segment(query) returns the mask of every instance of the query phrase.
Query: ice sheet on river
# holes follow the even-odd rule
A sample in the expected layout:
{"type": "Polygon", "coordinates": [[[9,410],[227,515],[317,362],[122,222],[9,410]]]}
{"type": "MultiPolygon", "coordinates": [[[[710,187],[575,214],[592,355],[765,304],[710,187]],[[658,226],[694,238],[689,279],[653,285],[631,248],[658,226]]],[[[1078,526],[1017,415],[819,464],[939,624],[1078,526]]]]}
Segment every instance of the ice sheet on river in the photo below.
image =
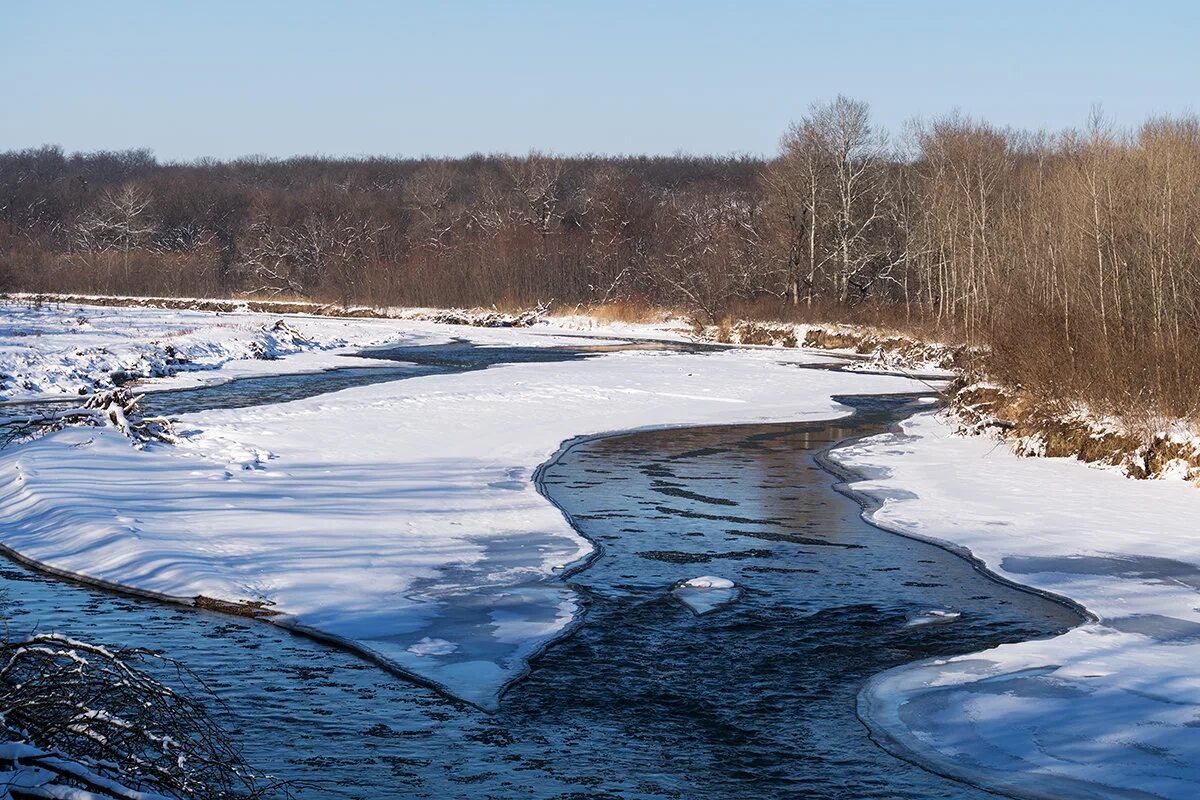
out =
{"type": "Polygon", "coordinates": [[[898,668],[875,678],[860,696],[860,712],[889,747],[941,771],[1022,797],[1086,798],[1153,797],[1192,800],[1200,795],[1200,516],[1200,491],[1183,482],[1135,481],[1064,459],[1018,459],[1003,446],[982,438],[957,438],[930,413],[905,421],[902,434],[875,437],[834,451],[835,460],[872,476],[853,487],[884,499],[872,520],[888,528],[965,547],[1003,577],[1081,602],[1100,620],[1049,640],[1004,645],[987,652],[898,668]]]}
{"type": "MultiPolygon", "coordinates": [[[[287,623],[346,640],[482,706],[492,705],[503,686],[524,669],[529,655],[570,626],[579,601],[556,574],[591,550],[532,484],[533,471],[567,439],[582,434],[651,426],[828,418],[848,412],[831,399],[833,394],[915,391],[923,385],[901,378],[803,370],[777,363],[820,359],[795,351],[728,351],[706,355],[632,351],[566,363],[515,365],[351,389],[290,403],[185,416],[178,427],[197,431],[181,446],[134,452],[121,437],[101,430],[69,430],[0,454],[0,542],[23,556],[61,570],[175,597],[203,596],[269,604],[287,623]]],[[[545,342],[534,332],[461,332],[492,344],[545,342]]]]}

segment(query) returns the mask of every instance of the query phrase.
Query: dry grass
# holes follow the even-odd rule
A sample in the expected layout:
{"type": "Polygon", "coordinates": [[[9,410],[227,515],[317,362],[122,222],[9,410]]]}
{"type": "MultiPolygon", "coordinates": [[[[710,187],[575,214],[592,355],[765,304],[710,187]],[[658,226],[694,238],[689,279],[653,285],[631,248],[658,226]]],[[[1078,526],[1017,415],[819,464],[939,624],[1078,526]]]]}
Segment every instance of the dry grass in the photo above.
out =
{"type": "Polygon", "coordinates": [[[577,313],[584,314],[601,323],[617,323],[650,324],[662,322],[673,317],[687,316],[679,311],[656,305],[634,301],[609,302],[608,303],[576,306],[556,309],[554,313],[567,315],[577,313]]]}
{"type": "Polygon", "coordinates": [[[768,323],[776,322],[827,326],[848,325],[875,329],[881,332],[899,334],[927,341],[935,341],[953,345],[982,343],[970,340],[962,332],[921,315],[916,309],[907,309],[902,305],[887,303],[864,303],[845,306],[830,302],[794,305],[773,297],[763,299],[733,303],[727,317],[732,323],[741,320],[768,323]]]}
{"type": "Polygon", "coordinates": [[[1200,424],[1200,336],[1193,334],[1159,338],[1145,331],[1130,330],[1123,336],[1105,336],[1087,326],[1066,337],[1054,320],[1042,320],[1033,312],[997,328],[990,334],[991,353],[985,368],[997,381],[1019,387],[1046,405],[1080,404],[1098,413],[1119,418],[1129,429],[1147,433],[1160,429],[1170,420],[1185,420],[1200,424]]]}

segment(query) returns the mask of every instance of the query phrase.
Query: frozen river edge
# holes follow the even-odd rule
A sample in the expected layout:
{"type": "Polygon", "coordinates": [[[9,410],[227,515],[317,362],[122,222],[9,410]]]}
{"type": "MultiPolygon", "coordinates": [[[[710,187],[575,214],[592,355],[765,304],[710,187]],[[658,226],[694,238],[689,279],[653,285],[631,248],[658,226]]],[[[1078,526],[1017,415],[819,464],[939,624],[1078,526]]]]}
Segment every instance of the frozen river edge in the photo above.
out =
{"type": "Polygon", "coordinates": [[[921,413],[901,423],[899,431],[832,448],[827,458],[850,477],[844,489],[864,501],[864,517],[879,528],[939,545],[965,555],[1000,580],[1064,600],[1081,609],[1091,621],[1051,639],[1004,645],[984,652],[905,665],[874,676],[862,690],[857,711],[878,742],[897,755],[939,773],[1019,798],[1192,798],[1200,788],[1196,776],[1200,758],[1200,684],[1194,666],[1200,656],[1200,610],[1196,605],[1200,558],[1192,531],[1200,506],[1194,487],[1176,482],[1141,482],[1065,460],[1019,459],[989,439],[955,437],[935,413],[921,413]]]}

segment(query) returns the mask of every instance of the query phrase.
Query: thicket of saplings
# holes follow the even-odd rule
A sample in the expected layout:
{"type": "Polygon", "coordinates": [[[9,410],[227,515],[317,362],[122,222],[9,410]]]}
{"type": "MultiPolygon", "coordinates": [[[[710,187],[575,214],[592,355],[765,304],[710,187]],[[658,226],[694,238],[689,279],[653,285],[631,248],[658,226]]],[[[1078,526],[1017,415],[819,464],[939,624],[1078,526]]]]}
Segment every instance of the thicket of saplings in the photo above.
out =
{"type": "Polygon", "coordinates": [[[813,109],[787,132],[775,158],[476,156],[461,159],[301,158],[159,164],[146,150],[67,155],[53,147],[0,154],[0,271],[9,289],[216,296],[244,293],[380,305],[525,305],[552,298],[559,305],[621,303],[625,308],[659,305],[688,310],[706,321],[747,313],[804,320],[882,322],[946,339],[991,344],[989,372],[1049,399],[1086,401],[1098,410],[1125,415],[1196,417],[1200,351],[1200,124],[1195,117],[1156,117],[1134,131],[1115,130],[1097,116],[1080,130],[1051,134],[1007,130],[955,115],[912,125],[891,139],[873,124],[865,104],[842,98],[813,109]]]}

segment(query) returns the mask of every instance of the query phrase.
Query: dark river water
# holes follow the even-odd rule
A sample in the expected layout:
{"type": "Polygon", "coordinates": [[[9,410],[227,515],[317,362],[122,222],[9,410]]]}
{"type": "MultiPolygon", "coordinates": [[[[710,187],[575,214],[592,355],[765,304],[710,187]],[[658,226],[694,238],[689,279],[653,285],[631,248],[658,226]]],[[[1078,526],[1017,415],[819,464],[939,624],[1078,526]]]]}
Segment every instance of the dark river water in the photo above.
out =
{"type": "MultiPolygon", "coordinates": [[[[403,679],[348,653],[258,622],[130,598],[49,578],[7,562],[0,563],[0,581],[9,631],[52,630],[101,643],[156,648],[188,664],[224,701],[216,711],[256,767],[279,778],[321,782],[297,796],[376,798],[970,798],[991,796],[896,759],[872,743],[855,713],[855,695],[867,677],[897,664],[1054,634],[1079,623],[1077,613],[1053,601],[994,582],[961,558],[934,546],[880,531],[861,520],[859,504],[834,490],[835,478],[817,464],[814,454],[848,437],[879,432],[914,409],[913,398],[844,398],[856,415],[838,422],[690,428],[619,435],[574,443],[540,471],[542,489],[601,550],[597,558],[567,577],[587,599],[583,623],[536,659],[528,676],[507,690],[496,713],[488,714],[403,679]],[[673,591],[678,582],[699,576],[723,577],[737,583],[736,599],[705,614],[694,613],[673,591]]],[[[401,348],[385,355],[405,365],[255,380],[154,395],[155,410],[173,413],[291,399],[360,383],[519,361],[588,357],[596,348],[475,348],[460,343],[433,348],[401,348]]]]}

